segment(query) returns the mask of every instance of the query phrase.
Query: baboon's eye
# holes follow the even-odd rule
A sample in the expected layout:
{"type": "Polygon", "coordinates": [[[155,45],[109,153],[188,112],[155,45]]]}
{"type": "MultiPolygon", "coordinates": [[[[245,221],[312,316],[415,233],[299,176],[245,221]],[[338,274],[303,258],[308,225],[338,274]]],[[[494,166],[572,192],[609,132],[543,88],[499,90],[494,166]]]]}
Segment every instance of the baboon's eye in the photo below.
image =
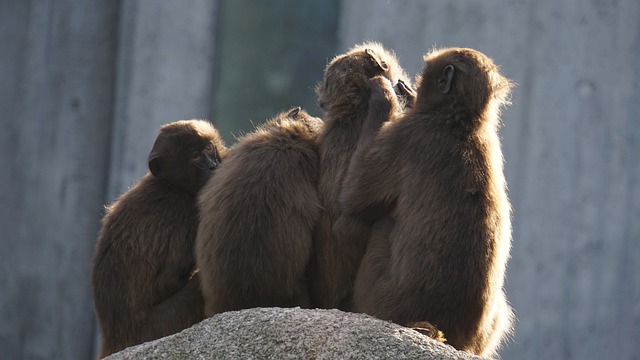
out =
{"type": "Polygon", "coordinates": [[[209,152],[210,152],[214,150],[214,146],[212,142],[209,142],[206,146],[204,150],[204,151],[209,152]]]}

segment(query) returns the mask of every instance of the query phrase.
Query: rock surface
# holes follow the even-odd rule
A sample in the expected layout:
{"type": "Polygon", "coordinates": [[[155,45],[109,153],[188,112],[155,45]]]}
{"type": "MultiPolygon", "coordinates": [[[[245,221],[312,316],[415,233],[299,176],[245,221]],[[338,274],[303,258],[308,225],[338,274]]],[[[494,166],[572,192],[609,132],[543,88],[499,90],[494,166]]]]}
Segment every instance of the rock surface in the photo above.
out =
{"type": "Polygon", "coordinates": [[[435,341],[413,330],[403,327],[362,314],[347,313],[336,310],[314,310],[270,308],[257,308],[219,314],[177,334],[126,349],[107,358],[111,360],[122,359],[481,359],[435,341]]]}

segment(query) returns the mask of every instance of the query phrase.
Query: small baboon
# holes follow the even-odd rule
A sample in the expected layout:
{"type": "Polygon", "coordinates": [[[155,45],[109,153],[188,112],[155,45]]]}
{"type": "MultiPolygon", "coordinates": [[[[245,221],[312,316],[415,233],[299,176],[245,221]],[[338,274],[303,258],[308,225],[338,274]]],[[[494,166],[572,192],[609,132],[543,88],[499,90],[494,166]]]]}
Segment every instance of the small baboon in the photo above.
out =
{"type": "Polygon", "coordinates": [[[92,279],[94,303],[102,334],[101,358],[130,346],[163,337],[180,331],[202,320],[204,303],[199,287],[198,275],[194,274],[195,266],[194,245],[198,220],[196,194],[226,155],[226,150],[218,132],[208,122],[200,120],[174,122],[162,127],[148,158],[149,172],[135,185],[107,208],[97,242],[93,263],[92,279]]]}
{"type": "Polygon", "coordinates": [[[205,302],[205,315],[209,317],[222,312],[255,307],[291,307],[295,306],[310,307],[306,272],[312,248],[313,231],[319,218],[321,208],[317,193],[319,159],[315,141],[323,120],[310,116],[298,107],[277,116],[243,137],[229,150],[228,157],[216,173],[215,181],[211,181],[203,188],[199,200],[201,218],[196,241],[196,257],[201,279],[201,286],[205,302]]]}
{"type": "Polygon", "coordinates": [[[340,212],[338,199],[345,174],[354,153],[369,141],[389,115],[389,109],[370,109],[369,105],[373,87],[384,79],[395,85],[397,106],[392,107],[391,111],[401,111],[406,107],[412,106],[415,95],[406,74],[399,64],[395,54],[385,49],[379,43],[364,43],[333,59],[326,68],[323,81],[316,87],[319,103],[326,113],[324,126],[318,138],[318,143],[320,158],[320,173],[318,192],[323,207],[323,211],[314,238],[314,252],[310,268],[312,304],[316,307],[350,309],[353,283],[359,262],[366,247],[366,242],[354,242],[344,241],[333,234],[333,225],[340,212]]]}
{"type": "MultiPolygon", "coordinates": [[[[354,229],[361,232],[355,239],[371,237],[356,278],[354,289],[354,310],[409,326],[422,322],[429,322],[444,332],[447,342],[458,349],[481,355],[493,355],[512,326],[512,311],[506,300],[503,285],[510,248],[510,209],[503,172],[503,159],[498,133],[500,109],[507,103],[512,83],[500,74],[498,67],[488,57],[472,49],[452,48],[432,51],[425,56],[425,66],[417,82],[417,99],[415,107],[399,119],[382,128],[366,149],[351,163],[340,199],[343,209],[342,217],[357,219],[369,226],[354,229]],[[383,229],[371,235],[373,225],[383,229]],[[384,219],[391,214],[392,220],[384,219]]],[[[341,218],[336,223],[337,232],[343,231],[340,226],[351,223],[341,218]]]]}

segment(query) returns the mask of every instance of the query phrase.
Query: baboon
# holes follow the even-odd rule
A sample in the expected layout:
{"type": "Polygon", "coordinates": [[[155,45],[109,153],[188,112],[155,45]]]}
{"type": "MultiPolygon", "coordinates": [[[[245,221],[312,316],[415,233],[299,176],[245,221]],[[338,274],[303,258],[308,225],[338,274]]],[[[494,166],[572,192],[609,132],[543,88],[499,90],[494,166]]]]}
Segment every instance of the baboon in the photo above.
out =
{"type": "Polygon", "coordinates": [[[412,106],[415,96],[407,76],[393,53],[385,49],[379,44],[370,42],[356,46],[344,54],[338,56],[331,61],[325,70],[323,81],[316,88],[320,106],[325,110],[325,123],[317,140],[320,154],[320,174],[318,190],[323,210],[314,238],[314,251],[310,268],[312,304],[316,307],[350,310],[353,282],[359,262],[367,243],[346,242],[336,237],[333,231],[333,225],[340,212],[338,200],[342,183],[353,154],[367,142],[389,116],[389,109],[369,109],[369,101],[372,91],[370,87],[385,78],[395,86],[397,104],[390,111],[401,111],[408,106],[412,106]],[[377,76],[379,81],[369,81],[377,76]]]}
{"type": "Polygon", "coordinates": [[[215,181],[211,181],[203,188],[199,200],[201,218],[196,241],[196,257],[201,279],[201,286],[205,300],[205,315],[209,317],[222,312],[248,308],[273,306],[284,307],[310,307],[306,271],[312,247],[313,230],[318,220],[321,208],[317,193],[318,169],[318,156],[315,141],[322,122],[298,107],[277,116],[243,137],[229,151],[228,158],[216,172],[215,181]]]}
{"type": "Polygon", "coordinates": [[[149,173],[107,208],[97,242],[92,271],[93,297],[102,335],[101,358],[130,346],[163,337],[180,331],[202,320],[204,303],[199,287],[198,275],[194,273],[195,266],[194,245],[198,219],[196,194],[226,155],[226,149],[217,131],[206,120],[177,121],[162,127],[148,158],[149,173]]]}
{"type": "MultiPolygon", "coordinates": [[[[512,83],[500,74],[498,67],[488,57],[472,49],[450,48],[432,51],[425,56],[425,66],[418,79],[416,105],[401,118],[385,126],[351,165],[341,193],[342,216],[354,218],[369,226],[356,228],[361,232],[355,239],[371,237],[356,278],[354,289],[354,310],[409,326],[418,322],[429,322],[443,331],[448,343],[459,349],[481,355],[494,355],[503,337],[511,331],[512,311],[506,300],[503,285],[510,248],[510,209],[503,172],[503,160],[498,133],[500,110],[508,101],[512,83]],[[392,213],[393,220],[382,235],[369,235],[373,224],[392,213]]],[[[336,224],[337,228],[350,223],[341,218],[336,224]]]]}

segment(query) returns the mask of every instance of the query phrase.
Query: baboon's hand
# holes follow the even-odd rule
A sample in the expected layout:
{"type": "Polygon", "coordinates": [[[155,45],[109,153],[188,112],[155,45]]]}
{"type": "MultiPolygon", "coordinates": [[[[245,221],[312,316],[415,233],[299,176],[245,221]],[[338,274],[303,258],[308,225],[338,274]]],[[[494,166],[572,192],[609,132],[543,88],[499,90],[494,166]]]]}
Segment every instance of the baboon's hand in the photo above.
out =
{"type": "Polygon", "coordinates": [[[417,95],[414,89],[413,89],[400,78],[394,88],[396,94],[401,100],[406,108],[413,108],[415,104],[417,95]]]}
{"type": "Polygon", "coordinates": [[[391,114],[397,105],[397,101],[395,91],[389,79],[383,76],[375,76],[368,81],[368,84],[371,90],[369,102],[370,110],[377,111],[375,112],[391,114]]]}

